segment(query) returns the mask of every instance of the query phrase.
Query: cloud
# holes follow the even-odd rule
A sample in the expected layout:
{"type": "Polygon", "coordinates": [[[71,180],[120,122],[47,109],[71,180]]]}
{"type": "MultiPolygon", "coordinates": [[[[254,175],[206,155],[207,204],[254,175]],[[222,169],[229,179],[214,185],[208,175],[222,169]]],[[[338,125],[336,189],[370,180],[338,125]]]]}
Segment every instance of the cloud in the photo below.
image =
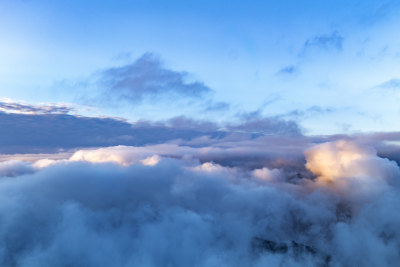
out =
{"type": "Polygon", "coordinates": [[[284,177],[281,172],[277,169],[273,169],[271,170],[265,167],[261,169],[257,169],[253,171],[253,175],[258,178],[264,180],[266,180],[272,182],[280,182],[284,181],[284,177]]]}
{"type": "Polygon", "coordinates": [[[137,103],[144,100],[166,98],[179,96],[179,97],[199,99],[213,91],[202,82],[194,81],[190,81],[190,77],[188,73],[171,70],[166,68],[158,57],[151,53],[146,53],[132,63],[127,65],[107,69],[99,73],[99,78],[98,83],[105,88],[103,101],[127,101],[133,103],[137,103]]]}
{"type": "Polygon", "coordinates": [[[33,173],[34,169],[32,165],[28,163],[23,161],[13,160],[7,160],[9,161],[0,162],[0,177],[13,177],[18,176],[29,173],[33,173]]]}
{"type": "Polygon", "coordinates": [[[74,153],[69,159],[71,161],[84,161],[94,163],[102,163],[109,162],[119,164],[123,166],[128,166],[140,162],[145,163],[145,165],[149,165],[156,164],[160,159],[158,155],[154,155],[154,153],[163,153],[163,151],[170,149],[177,148],[173,145],[167,146],[169,145],[163,147],[159,146],[151,147],[138,147],[122,146],[110,147],[87,150],[80,150],[74,153]],[[155,151],[153,150],[158,149],[155,151]]]}
{"type": "MultiPolygon", "coordinates": [[[[294,181],[286,170],[276,170],[265,167],[250,170],[240,165],[235,167],[222,166],[214,162],[199,163],[192,157],[172,158],[161,154],[195,154],[203,150],[169,145],[136,148],[120,147],[78,151],[71,159],[57,161],[51,165],[0,179],[0,218],[0,265],[5,266],[111,266],[162,266],[167,264],[174,266],[394,266],[400,259],[398,248],[400,244],[400,217],[396,211],[400,204],[399,189],[394,183],[387,183],[382,193],[358,198],[364,189],[362,185],[372,179],[379,181],[399,180],[399,166],[377,156],[372,148],[348,141],[321,144],[306,151],[307,165],[317,177],[300,177],[294,181]],[[357,202],[327,184],[321,184],[318,178],[328,176],[338,180],[354,178],[359,180],[359,184],[347,183],[348,192],[357,197],[357,202]]],[[[13,163],[9,169],[21,169],[20,165],[13,163]]]]}
{"type": "Polygon", "coordinates": [[[340,140],[340,141],[331,142],[318,145],[305,152],[307,162],[306,167],[312,172],[318,176],[316,181],[324,186],[328,186],[346,194],[352,198],[356,197],[357,199],[361,197],[358,193],[363,195],[363,197],[371,198],[371,195],[385,192],[388,185],[396,185],[400,176],[400,171],[398,165],[393,161],[378,157],[376,151],[369,147],[364,147],[353,142],[340,140]]]}
{"type": "Polygon", "coordinates": [[[278,74],[283,75],[291,75],[297,72],[298,71],[297,67],[293,65],[289,65],[284,67],[278,71],[278,74]]]}
{"type": "Polygon", "coordinates": [[[400,88],[400,79],[393,79],[389,80],[383,83],[378,85],[377,87],[379,88],[386,89],[395,89],[400,88]]]}
{"type": "Polygon", "coordinates": [[[66,114],[72,111],[73,109],[74,108],[64,105],[36,105],[19,103],[8,100],[4,100],[6,101],[0,101],[0,112],[14,113],[21,114],[66,114]]]}
{"type": "Polygon", "coordinates": [[[283,117],[287,117],[296,118],[308,116],[314,116],[322,114],[328,114],[336,111],[336,109],[335,108],[327,107],[322,107],[314,105],[305,109],[299,109],[293,110],[285,114],[279,116],[283,117]]]}
{"type": "Polygon", "coordinates": [[[194,120],[185,116],[177,116],[179,117],[174,117],[166,121],[166,125],[176,129],[192,129],[194,130],[206,132],[217,131],[219,127],[218,126],[217,124],[209,121],[194,120]]]}
{"type": "Polygon", "coordinates": [[[215,112],[228,111],[230,108],[230,104],[225,102],[210,102],[212,101],[208,102],[206,106],[203,110],[203,111],[208,112],[215,112]]]}
{"type": "Polygon", "coordinates": [[[247,117],[238,124],[218,125],[211,121],[196,120],[183,116],[175,117],[165,121],[156,122],[148,121],[139,121],[132,124],[120,119],[78,116],[66,114],[43,114],[35,115],[5,113],[0,111],[0,153],[27,153],[36,152],[44,153],[53,152],[63,149],[73,149],[83,147],[98,147],[122,145],[140,146],[148,144],[159,144],[174,140],[190,140],[203,136],[207,136],[219,139],[238,132],[243,135],[252,134],[265,135],[299,135],[299,128],[295,122],[281,119],[264,117],[260,115],[256,118],[247,117]]]}
{"type": "Polygon", "coordinates": [[[256,111],[245,113],[240,114],[241,122],[237,124],[231,124],[227,126],[227,129],[234,131],[241,131],[253,133],[257,134],[270,135],[291,135],[295,136],[297,135],[301,135],[301,130],[299,125],[295,121],[282,119],[276,116],[268,117],[262,116],[261,110],[256,110],[256,111]]]}
{"type": "Polygon", "coordinates": [[[155,143],[160,143],[175,139],[190,139],[204,134],[204,132],[194,129],[168,127],[164,124],[138,123],[137,125],[113,118],[105,118],[76,116],[65,114],[45,114],[39,115],[11,114],[0,112],[0,146],[0,152],[5,153],[53,152],[62,149],[68,149],[80,147],[91,147],[121,145],[141,145],[155,143]]]}
{"type": "Polygon", "coordinates": [[[316,48],[319,49],[333,49],[341,51],[343,49],[343,45],[344,37],[340,35],[338,31],[334,31],[333,33],[327,34],[316,35],[313,37],[307,40],[306,41],[303,46],[303,51],[307,51],[307,50],[316,48]]]}

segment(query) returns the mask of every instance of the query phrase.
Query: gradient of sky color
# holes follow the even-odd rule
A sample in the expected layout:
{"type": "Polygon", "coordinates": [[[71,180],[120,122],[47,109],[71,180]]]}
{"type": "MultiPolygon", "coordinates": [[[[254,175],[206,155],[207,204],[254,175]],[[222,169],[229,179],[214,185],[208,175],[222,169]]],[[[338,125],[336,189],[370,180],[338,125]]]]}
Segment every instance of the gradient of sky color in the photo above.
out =
{"type": "Polygon", "coordinates": [[[220,121],[234,119],[238,113],[259,110],[264,116],[274,116],[297,121],[308,134],[324,134],[399,130],[400,65],[400,3],[396,1],[122,1],[19,1],[1,0],[0,5],[0,97],[31,103],[67,103],[93,106],[92,111],[78,110],[81,114],[125,117],[131,121],[142,119],[160,120],[184,114],[194,118],[220,121]],[[106,105],[86,100],[99,92],[98,86],[88,81],[104,70],[129,64],[149,52],[158,55],[167,69],[189,73],[189,80],[201,82],[214,92],[195,105],[196,100],[174,99],[175,106],[167,99],[130,103],[124,102],[119,105],[106,105]],[[201,113],[202,106],[213,103],[223,102],[230,105],[230,109],[201,113]]]}

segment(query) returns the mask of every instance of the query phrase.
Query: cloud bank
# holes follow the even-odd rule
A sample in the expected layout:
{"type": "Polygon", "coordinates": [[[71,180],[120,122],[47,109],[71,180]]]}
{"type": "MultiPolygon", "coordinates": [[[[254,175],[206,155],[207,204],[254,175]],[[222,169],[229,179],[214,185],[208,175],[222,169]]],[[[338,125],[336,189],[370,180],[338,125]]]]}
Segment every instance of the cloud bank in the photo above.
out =
{"type": "Polygon", "coordinates": [[[175,117],[165,121],[139,121],[132,123],[116,118],[89,117],[66,114],[22,114],[0,112],[0,153],[30,153],[35,152],[45,153],[85,147],[100,147],[120,145],[141,146],[151,144],[159,144],[174,140],[191,140],[205,136],[212,138],[221,138],[228,135],[237,134],[246,137],[253,134],[260,135],[283,135],[287,136],[302,135],[299,127],[294,121],[286,120],[275,117],[264,117],[259,114],[253,118],[246,117],[235,123],[230,123],[226,125],[218,125],[211,121],[201,121],[182,116],[175,117]]]}
{"type": "Polygon", "coordinates": [[[396,211],[400,201],[398,183],[400,168],[392,161],[379,157],[374,149],[352,141],[334,141],[314,146],[305,151],[306,165],[311,174],[293,176],[293,172],[284,168],[260,167],[224,166],[211,161],[198,160],[208,149],[168,145],[137,147],[122,146],[78,151],[67,159],[27,162],[3,162],[0,166],[0,241],[0,260],[2,266],[111,266],[379,266],[393,266],[400,260],[399,217],[396,211]]]}

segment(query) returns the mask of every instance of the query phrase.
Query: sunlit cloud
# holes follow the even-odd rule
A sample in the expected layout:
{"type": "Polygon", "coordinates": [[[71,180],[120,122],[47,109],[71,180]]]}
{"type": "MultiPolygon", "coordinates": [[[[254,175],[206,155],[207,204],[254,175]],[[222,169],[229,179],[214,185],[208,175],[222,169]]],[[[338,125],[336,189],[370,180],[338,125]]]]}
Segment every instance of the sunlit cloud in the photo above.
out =
{"type": "Polygon", "coordinates": [[[293,176],[293,170],[268,168],[250,169],[244,166],[228,167],[209,161],[201,163],[198,159],[199,149],[167,145],[140,147],[121,146],[77,151],[68,159],[42,159],[32,162],[11,160],[0,163],[0,191],[4,200],[0,208],[0,214],[7,214],[11,208],[14,215],[7,218],[10,223],[1,225],[0,237],[6,240],[0,247],[13,258],[0,258],[2,264],[40,265],[50,261],[62,265],[66,259],[78,263],[93,265],[105,261],[144,265],[151,261],[153,266],[169,261],[178,266],[197,264],[210,267],[211,262],[228,265],[263,265],[272,263],[299,265],[346,265],[350,260],[342,247],[350,238],[364,241],[362,247],[346,247],[352,251],[350,261],[355,264],[368,261],[392,263],[400,256],[393,253],[393,246],[399,245],[397,237],[399,217],[389,211],[400,203],[397,184],[400,178],[400,167],[393,162],[377,156],[375,149],[349,141],[341,140],[319,144],[305,151],[306,167],[317,176],[293,176]],[[109,253],[104,257],[93,252],[105,247],[109,253]],[[26,244],[22,249],[15,245],[22,240],[26,244]],[[42,230],[39,236],[34,234],[39,224],[42,230]],[[84,260],[77,249],[88,253],[84,260]],[[192,257],[182,257],[183,245],[186,254],[192,257]],[[86,242],[77,242],[83,235],[86,242]],[[198,249],[204,251],[198,259],[198,249]],[[379,223],[373,222],[375,217],[379,218],[379,223]],[[30,220],[20,220],[28,215],[30,220]],[[156,155],[155,150],[166,156],[156,155]],[[366,253],[378,249],[377,253],[366,253]],[[15,235],[7,235],[12,230],[15,235]]]}

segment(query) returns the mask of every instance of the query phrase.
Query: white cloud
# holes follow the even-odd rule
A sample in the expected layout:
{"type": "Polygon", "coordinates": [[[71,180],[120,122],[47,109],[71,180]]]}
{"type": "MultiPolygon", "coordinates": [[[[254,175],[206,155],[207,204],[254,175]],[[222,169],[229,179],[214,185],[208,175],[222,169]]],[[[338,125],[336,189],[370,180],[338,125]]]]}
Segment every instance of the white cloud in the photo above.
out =
{"type": "Polygon", "coordinates": [[[322,186],[331,188],[348,196],[354,198],[364,197],[369,198],[373,195],[385,192],[388,186],[398,184],[398,180],[400,173],[398,165],[393,161],[378,157],[376,151],[372,148],[359,145],[355,142],[345,141],[341,140],[317,145],[305,152],[307,162],[306,167],[316,175],[318,176],[316,180],[317,184],[322,186]]]}

